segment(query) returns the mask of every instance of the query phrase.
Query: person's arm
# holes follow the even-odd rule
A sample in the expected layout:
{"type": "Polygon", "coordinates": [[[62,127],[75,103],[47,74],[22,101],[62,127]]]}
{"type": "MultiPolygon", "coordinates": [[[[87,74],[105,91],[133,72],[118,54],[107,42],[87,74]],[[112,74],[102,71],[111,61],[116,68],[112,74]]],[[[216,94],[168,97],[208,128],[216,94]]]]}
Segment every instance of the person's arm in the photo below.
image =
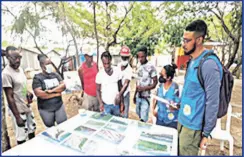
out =
{"type": "Polygon", "coordinates": [[[157,76],[155,76],[151,79],[153,79],[153,84],[152,84],[148,86],[143,87],[139,86],[137,86],[137,90],[138,92],[149,91],[155,88],[158,82],[157,76]]]}
{"type": "Polygon", "coordinates": [[[42,83],[41,79],[42,79],[39,75],[35,75],[33,79],[32,87],[35,95],[37,95],[35,96],[41,99],[48,99],[56,97],[61,96],[61,93],[48,93],[48,92],[43,90],[42,87],[42,83]]]}
{"type": "Polygon", "coordinates": [[[120,96],[123,96],[124,92],[125,92],[129,85],[130,81],[129,79],[126,79],[119,93],[120,96]]]}
{"type": "Polygon", "coordinates": [[[17,125],[21,127],[24,127],[25,125],[24,121],[23,120],[20,116],[20,112],[19,114],[14,98],[14,96],[13,89],[9,87],[4,87],[5,95],[6,93],[7,100],[9,107],[13,114],[16,119],[17,125]]]}
{"type": "MultiPolygon", "coordinates": [[[[206,104],[205,108],[203,134],[207,136],[209,136],[211,132],[214,128],[216,124],[217,119],[217,115],[219,106],[219,101],[220,89],[221,83],[220,70],[217,64],[214,60],[210,59],[208,60],[206,60],[202,65],[202,74],[204,82],[204,86],[206,97],[206,104]]],[[[202,146],[206,145],[207,139],[206,137],[203,137],[200,146],[201,148],[205,148],[202,146]]]]}
{"type": "Polygon", "coordinates": [[[59,93],[63,92],[66,88],[65,84],[63,80],[59,74],[55,73],[53,74],[55,74],[57,79],[58,79],[59,83],[60,84],[56,87],[52,89],[48,90],[45,91],[48,93],[59,93]]]}
{"type": "Polygon", "coordinates": [[[78,70],[78,74],[80,79],[82,90],[81,97],[83,97],[84,93],[84,86],[83,75],[83,71],[81,66],[78,70]]]}
{"type": "Polygon", "coordinates": [[[123,86],[122,87],[119,93],[119,95],[121,98],[121,103],[120,110],[122,114],[124,110],[124,96],[123,95],[126,90],[127,89],[130,82],[130,80],[128,79],[126,79],[123,86]]]}
{"type": "Polygon", "coordinates": [[[37,87],[39,88],[35,88],[34,91],[35,95],[39,98],[44,99],[48,99],[61,96],[61,93],[49,93],[45,91],[42,90],[41,87],[37,87]]]}
{"type": "MultiPolygon", "coordinates": [[[[124,109],[124,100],[123,93],[121,96],[119,93],[119,98],[115,100],[119,102],[115,103],[116,104],[120,104],[120,112],[123,113],[124,109]]],[[[123,87],[122,85],[122,81],[121,78],[118,82],[119,91],[121,91],[123,87]]]]}
{"type": "Polygon", "coordinates": [[[104,109],[104,105],[101,97],[101,84],[96,84],[96,93],[98,101],[100,105],[100,110],[102,113],[104,109]]]}
{"type": "Polygon", "coordinates": [[[60,84],[56,87],[50,90],[47,90],[47,93],[62,93],[66,88],[64,81],[59,82],[60,84]]]}
{"type": "Polygon", "coordinates": [[[134,104],[136,104],[136,95],[138,91],[137,92],[137,88],[136,88],[133,99],[134,104]]]}
{"type": "MultiPolygon", "coordinates": [[[[157,117],[157,111],[155,111],[157,103],[157,101],[154,97],[152,104],[152,115],[156,117],[157,117]]],[[[158,95],[158,88],[157,90],[157,97],[158,95]]],[[[160,87],[159,86],[159,88],[160,88],[160,87]]]]}
{"type": "Polygon", "coordinates": [[[175,87],[173,97],[173,101],[169,102],[172,103],[177,106],[176,107],[176,108],[171,106],[170,104],[169,106],[169,110],[172,112],[176,110],[179,110],[180,108],[180,103],[179,92],[179,88],[178,84],[175,84],[175,87]]]}

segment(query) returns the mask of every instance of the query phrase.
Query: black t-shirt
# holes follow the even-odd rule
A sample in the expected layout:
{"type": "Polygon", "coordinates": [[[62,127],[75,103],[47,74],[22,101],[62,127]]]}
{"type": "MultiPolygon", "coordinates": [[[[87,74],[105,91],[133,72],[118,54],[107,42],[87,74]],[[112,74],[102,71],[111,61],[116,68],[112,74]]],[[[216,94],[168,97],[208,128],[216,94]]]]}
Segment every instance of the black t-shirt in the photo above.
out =
{"type": "MultiPolygon", "coordinates": [[[[58,86],[60,81],[62,81],[62,79],[59,74],[55,73],[45,74],[41,73],[34,75],[32,86],[33,90],[40,87],[43,91],[52,89],[58,86]]],[[[38,109],[41,109],[49,111],[55,111],[59,109],[62,105],[63,103],[61,95],[60,97],[56,97],[48,99],[42,99],[38,97],[37,99],[38,103],[38,109]]]]}

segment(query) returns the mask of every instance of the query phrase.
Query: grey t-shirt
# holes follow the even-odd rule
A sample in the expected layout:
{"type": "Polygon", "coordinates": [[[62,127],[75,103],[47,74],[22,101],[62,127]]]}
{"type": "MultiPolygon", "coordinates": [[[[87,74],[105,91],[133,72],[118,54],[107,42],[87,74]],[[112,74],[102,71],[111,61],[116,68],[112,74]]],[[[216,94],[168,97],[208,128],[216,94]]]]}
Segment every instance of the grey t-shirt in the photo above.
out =
{"type": "MultiPolygon", "coordinates": [[[[152,78],[156,76],[157,76],[157,72],[155,67],[149,62],[147,62],[147,63],[140,66],[137,73],[138,74],[137,85],[140,86],[144,87],[152,84],[153,83],[153,79],[152,78]]],[[[150,96],[150,91],[145,91],[141,93],[141,96],[148,97],[150,96]]]]}
{"type": "MultiPolygon", "coordinates": [[[[55,88],[55,87],[59,86],[60,82],[62,79],[59,74],[55,73],[46,74],[40,73],[38,74],[36,74],[33,79],[33,83],[32,86],[33,90],[40,87],[43,91],[55,88]]],[[[59,109],[62,105],[63,104],[62,97],[60,96],[58,97],[56,97],[48,99],[42,99],[38,97],[37,99],[38,103],[38,109],[41,109],[49,111],[55,111],[59,109]]]]}
{"type": "Polygon", "coordinates": [[[11,67],[8,64],[2,72],[2,87],[8,87],[13,89],[15,103],[18,111],[20,113],[27,113],[31,112],[30,108],[27,105],[27,96],[26,98],[27,92],[27,80],[22,68],[20,67],[16,70],[11,67]]]}

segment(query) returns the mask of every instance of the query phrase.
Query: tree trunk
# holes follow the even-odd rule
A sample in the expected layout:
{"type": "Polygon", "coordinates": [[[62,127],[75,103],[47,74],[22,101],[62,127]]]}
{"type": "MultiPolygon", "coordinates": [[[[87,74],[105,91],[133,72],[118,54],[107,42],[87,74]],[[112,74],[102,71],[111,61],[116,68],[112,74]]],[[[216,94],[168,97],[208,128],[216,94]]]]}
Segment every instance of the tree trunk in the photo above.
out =
{"type": "MultiPolygon", "coordinates": [[[[78,69],[80,65],[79,52],[76,39],[74,35],[72,35],[72,39],[73,38],[76,50],[76,63],[77,61],[76,66],[76,71],[78,69]]],[[[71,32],[71,34],[72,34],[72,33],[71,32]]]]}
{"type": "Polygon", "coordinates": [[[94,22],[94,28],[95,34],[97,45],[97,67],[99,70],[99,41],[98,36],[97,29],[96,25],[97,27],[96,18],[96,2],[93,2],[93,8],[94,22]]]}
{"type": "Polygon", "coordinates": [[[226,65],[227,68],[229,69],[234,62],[234,60],[238,51],[239,46],[240,42],[240,38],[238,38],[238,41],[234,42],[234,45],[233,52],[230,57],[229,56],[228,63],[226,65]]]}
{"type": "Polygon", "coordinates": [[[227,47],[223,46],[221,51],[222,55],[221,61],[224,66],[225,64],[225,52],[226,48],[227,47]]]}
{"type": "Polygon", "coordinates": [[[2,134],[2,148],[1,146],[2,152],[3,152],[9,149],[10,149],[10,140],[8,135],[6,122],[5,109],[5,105],[4,101],[3,90],[2,91],[2,96],[1,94],[2,98],[2,122],[1,120],[2,124],[2,130],[1,128],[2,134]]]}
{"type": "Polygon", "coordinates": [[[237,73],[239,69],[242,65],[242,57],[240,57],[240,58],[237,65],[233,70],[232,73],[233,75],[237,75],[237,73]]]}
{"type": "Polygon", "coordinates": [[[240,77],[242,70],[242,64],[237,71],[236,74],[236,78],[239,79],[240,79],[240,77]]]}

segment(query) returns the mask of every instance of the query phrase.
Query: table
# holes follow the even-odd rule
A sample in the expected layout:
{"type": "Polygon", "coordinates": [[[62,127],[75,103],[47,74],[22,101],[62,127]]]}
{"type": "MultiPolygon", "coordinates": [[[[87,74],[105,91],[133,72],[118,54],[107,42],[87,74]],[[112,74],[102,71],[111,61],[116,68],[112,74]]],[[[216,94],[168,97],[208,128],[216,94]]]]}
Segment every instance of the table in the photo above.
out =
{"type": "Polygon", "coordinates": [[[136,120],[127,119],[95,112],[87,111],[84,113],[79,114],[56,126],[47,129],[39,134],[34,138],[3,153],[2,155],[76,155],[147,155],[177,155],[177,139],[178,137],[176,129],[140,122],[136,120]]]}

